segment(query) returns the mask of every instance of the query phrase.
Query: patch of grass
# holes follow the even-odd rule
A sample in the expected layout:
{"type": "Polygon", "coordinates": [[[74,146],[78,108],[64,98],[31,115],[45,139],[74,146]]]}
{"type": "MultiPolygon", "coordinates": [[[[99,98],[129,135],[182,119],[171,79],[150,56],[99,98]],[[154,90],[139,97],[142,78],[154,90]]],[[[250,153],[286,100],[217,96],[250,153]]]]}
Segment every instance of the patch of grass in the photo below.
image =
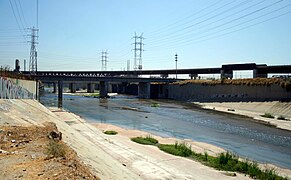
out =
{"type": "Polygon", "coordinates": [[[50,140],[49,144],[47,145],[46,152],[45,152],[48,156],[57,157],[65,157],[66,153],[66,149],[65,145],[60,143],[60,141],[58,141],[50,140]]]}
{"type": "Polygon", "coordinates": [[[281,120],[288,120],[283,116],[281,115],[276,119],[281,120]]]}
{"type": "Polygon", "coordinates": [[[151,106],[152,107],[160,107],[160,104],[156,103],[152,103],[151,106]]]}
{"type": "Polygon", "coordinates": [[[104,131],[104,134],[110,135],[114,135],[118,134],[118,132],[111,130],[107,131],[104,131]]]}
{"type": "MultiPolygon", "coordinates": [[[[257,163],[248,161],[239,161],[239,157],[232,154],[228,152],[219,154],[218,158],[208,155],[206,151],[204,154],[196,153],[191,150],[191,146],[187,145],[188,144],[182,143],[178,144],[177,142],[174,144],[158,144],[158,141],[148,136],[147,138],[140,137],[132,138],[131,140],[138,143],[142,144],[151,145],[157,145],[159,149],[163,151],[177,156],[188,157],[191,159],[198,161],[206,165],[222,171],[227,171],[243,173],[249,176],[254,179],[259,179],[282,180],[287,180],[287,178],[282,177],[277,174],[274,169],[268,169],[262,170],[259,168],[257,163]]],[[[236,176],[236,173],[231,173],[230,176],[236,176]]]]}
{"type": "Polygon", "coordinates": [[[139,137],[131,138],[131,140],[137,143],[147,145],[154,145],[158,144],[158,140],[157,140],[150,136],[146,136],[148,137],[139,137]]]}
{"type": "Polygon", "coordinates": [[[200,154],[192,153],[191,158],[199,161],[206,165],[214,168],[219,170],[237,172],[248,174],[251,178],[258,179],[271,179],[280,180],[287,179],[280,176],[272,169],[261,170],[258,166],[258,164],[254,162],[244,161],[239,161],[237,156],[234,155],[228,152],[224,153],[222,153],[217,157],[210,156],[205,154],[204,155],[200,154]]]}
{"type": "Polygon", "coordinates": [[[260,116],[267,118],[272,118],[273,120],[274,116],[270,113],[264,113],[266,114],[260,116]]]}
{"type": "Polygon", "coordinates": [[[93,93],[91,94],[87,94],[83,96],[88,97],[98,98],[100,94],[98,93],[93,93]]]}
{"type": "Polygon", "coordinates": [[[185,143],[180,143],[179,145],[177,142],[174,144],[160,144],[159,143],[158,148],[161,150],[168,153],[178,156],[187,157],[191,156],[193,152],[192,153],[191,146],[186,145],[185,143]]]}

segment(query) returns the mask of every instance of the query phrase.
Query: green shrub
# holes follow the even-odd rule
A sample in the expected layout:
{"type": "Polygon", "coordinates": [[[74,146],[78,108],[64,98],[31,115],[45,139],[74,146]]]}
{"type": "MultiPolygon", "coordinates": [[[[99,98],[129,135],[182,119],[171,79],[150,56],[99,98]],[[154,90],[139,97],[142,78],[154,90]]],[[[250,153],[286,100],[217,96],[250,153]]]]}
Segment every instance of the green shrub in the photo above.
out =
{"type": "Polygon", "coordinates": [[[114,135],[118,134],[118,132],[110,130],[111,131],[104,131],[104,134],[110,135],[114,135]]]}
{"type": "MultiPolygon", "coordinates": [[[[272,169],[261,170],[258,166],[258,164],[254,162],[244,161],[239,161],[238,157],[228,152],[222,153],[217,157],[209,156],[206,151],[204,154],[196,153],[191,150],[191,146],[187,145],[183,143],[178,144],[177,142],[174,144],[158,144],[157,140],[148,136],[144,138],[140,137],[131,138],[132,141],[142,144],[151,145],[157,145],[159,149],[163,151],[177,156],[188,157],[191,159],[197,160],[208,166],[212,167],[219,170],[229,171],[243,173],[248,175],[254,179],[259,179],[282,180],[286,180],[288,179],[280,176],[272,169]]],[[[235,176],[237,174],[233,173],[231,175],[235,176]]]]}
{"type": "Polygon", "coordinates": [[[281,120],[288,120],[283,116],[281,115],[276,119],[281,120]]]}
{"type": "Polygon", "coordinates": [[[208,161],[208,153],[206,151],[204,154],[204,161],[208,161]]]}
{"type": "Polygon", "coordinates": [[[264,113],[266,114],[260,116],[264,117],[269,118],[274,118],[274,116],[273,115],[269,113],[264,113]]]}
{"type": "Polygon", "coordinates": [[[156,103],[152,103],[151,106],[152,107],[160,107],[160,104],[156,103]]]}
{"type": "Polygon", "coordinates": [[[137,143],[147,145],[156,145],[158,142],[159,141],[150,136],[146,136],[148,137],[139,137],[131,138],[131,140],[137,143]]]}
{"type": "Polygon", "coordinates": [[[219,164],[224,165],[225,165],[229,162],[230,162],[235,159],[233,155],[228,152],[226,154],[222,153],[220,155],[218,158],[219,164]]]}
{"type": "Polygon", "coordinates": [[[161,150],[168,153],[178,156],[187,157],[191,156],[193,152],[192,153],[191,146],[189,146],[184,143],[178,144],[177,142],[174,144],[160,144],[159,143],[158,148],[161,150]]]}
{"type": "Polygon", "coordinates": [[[50,156],[57,157],[65,157],[66,153],[66,149],[65,145],[64,145],[59,142],[52,140],[51,139],[46,149],[46,152],[45,153],[50,156]]]}

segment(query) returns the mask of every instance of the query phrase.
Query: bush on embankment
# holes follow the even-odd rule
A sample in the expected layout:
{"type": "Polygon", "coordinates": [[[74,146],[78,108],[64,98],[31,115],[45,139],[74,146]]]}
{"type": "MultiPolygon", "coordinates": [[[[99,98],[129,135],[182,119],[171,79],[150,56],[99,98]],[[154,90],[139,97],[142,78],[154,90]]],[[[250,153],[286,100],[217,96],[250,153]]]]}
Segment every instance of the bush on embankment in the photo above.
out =
{"type": "Polygon", "coordinates": [[[156,145],[158,142],[159,141],[155,139],[150,136],[146,136],[148,137],[139,137],[131,138],[131,140],[137,143],[145,145],[156,145]]]}
{"type": "Polygon", "coordinates": [[[118,134],[118,132],[111,130],[107,131],[104,131],[104,134],[110,135],[114,135],[118,134]]]}
{"type": "Polygon", "coordinates": [[[262,117],[274,119],[274,116],[273,115],[269,113],[265,113],[264,115],[261,115],[262,117]]]}
{"type": "Polygon", "coordinates": [[[178,156],[187,157],[193,160],[199,161],[205,165],[212,167],[219,170],[237,172],[249,175],[252,179],[263,179],[282,180],[287,178],[282,177],[277,174],[274,169],[269,169],[261,170],[256,162],[244,161],[240,161],[238,156],[236,156],[228,152],[219,154],[219,157],[209,156],[206,152],[203,154],[199,153],[195,153],[195,152],[191,150],[191,146],[184,143],[166,144],[158,144],[157,140],[149,136],[145,138],[141,137],[131,138],[132,141],[142,144],[151,145],[155,145],[161,150],[170,154],[178,156]]]}

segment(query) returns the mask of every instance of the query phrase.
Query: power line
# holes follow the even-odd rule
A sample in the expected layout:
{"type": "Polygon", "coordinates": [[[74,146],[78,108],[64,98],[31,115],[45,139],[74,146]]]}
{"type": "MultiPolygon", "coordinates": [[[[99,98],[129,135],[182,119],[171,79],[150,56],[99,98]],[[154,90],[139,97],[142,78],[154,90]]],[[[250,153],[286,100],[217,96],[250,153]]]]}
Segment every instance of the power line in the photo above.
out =
{"type": "Polygon", "coordinates": [[[20,22],[20,23],[22,27],[22,29],[25,29],[25,26],[23,21],[22,20],[21,13],[20,15],[20,10],[19,10],[17,2],[14,0],[15,8],[16,6],[16,11],[17,13],[16,14],[18,15],[20,22]]]}
{"type": "Polygon", "coordinates": [[[38,11],[39,9],[38,0],[36,0],[36,26],[38,29],[38,11]]]}
{"type": "MultiPolygon", "coordinates": [[[[246,4],[252,1],[253,0],[246,0],[227,9],[212,16],[197,22],[188,26],[184,27],[183,27],[167,36],[163,36],[165,37],[161,39],[162,38],[153,41],[154,43],[169,39],[173,39],[170,37],[175,37],[175,38],[188,36],[189,35],[198,29],[200,29],[207,26],[218,22],[222,20],[224,20],[228,18],[238,14],[242,12],[243,11],[247,10],[250,8],[254,7],[259,4],[267,0],[263,0],[258,3],[254,4],[252,4],[249,6],[237,12],[230,14],[226,17],[224,17],[220,19],[203,26],[201,26],[197,28],[196,26],[197,26],[206,22],[210,20],[215,19],[220,16],[227,13],[232,11],[236,9],[236,8],[243,7],[242,5],[246,4]],[[184,31],[188,29],[189,29],[188,31],[184,32],[184,31]],[[194,26],[195,28],[196,29],[192,29],[194,26]],[[179,33],[178,34],[178,35],[175,34],[179,33]]],[[[152,42],[151,40],[150,42],[152,42]]]]}
{"type": "Polygon", "coordinates": [[[18,5],[19,3],[20,10],[22,17],[25,27],[27,27],[27,23],[24,15],[23,10],[21,3],[21,2],[22,1],[18,0],[18,5]]]}
{"type": "MultiPolygon", "coordinates": [[[[205,30],[202,31],[204,32],[199,33],[199,35],[204,34],[208,32],[219,28],[224,26],[228,24],[230,24],[239,20],[247,17],[264,10],[279,3],[283,1],[284,0],[278,0],[280,1],[276,1],[276,2],[263,7],[256,10],[243,15],[228,21],[221,24],[205,30]]],[[[182,44],[186,42],[190,42],[195,40],[198,38],[194,36],[193,37],[193,33],[192,36],[189,40],[189,37],[187,40],[183,39],[175,39],[171,41],[176,46],[178,44],[182,44]]],[[[286,5],[288,6],[281,7],[278,9],[274,11],[269,12],[259,17],[262,17],[270,14],[274,12],[283,9],[290,5],[286,5]]],[[[254,20],[255,19],[257,19],[258,18],[254,18],[253,20],[249,20],[242,23],[239,23],[239,25],[241,25],[245,23],[247,23],[254,20]]],[[[157,47],[159,46],[154,46],[151,48],[157,47]]],[[[222,31],[224,30],[220,30],[219,32],[222,31]]]]}
{"type": "MultiPolygon", "coordinates": [[[[223,30],[216,33],[211,34],[216,36],[213,36],[206,39],[202,39],[201,38],[204,38],[208,36],[204,36],[197,39],[196,40],[194,43],[193,40],[190,40],[187,42],[182,43],[174,45],[165,48],[171,48],[183,47],[191,44],[191,45],[203,42],[214,39],[228,35],[236,32],[241,31],[245,29],[247,29],[254,26],[267,22],[277,18],[281,17],[290,13],[291,13],[291,11],[287,11],[287,12],[278,15],[267,19],[262,21],[258,22],[252,24],[235,30],[221,34],[215,35],[216,34],[225,31],[223,30]],[[200,39],[201,39],[202,40],[198,40],[200,39]]],[[[226,28],[226,29],[230,29],[237,26],[242,25],[240,24],[238,25],[236,25],[230,28],[226,28]]],[[[257,19],[256,17],[255,19],[257,19]]],[[[162,47],[164,48],[166,47],[162,47]]]]}
{"type": "Polygon", "coordinates": [[[21,28],[17,18],[15,14],[15,12],[13,6],[11,2],[11,0],[9,0],[11,8],[12,8],[12,11],[15,19],[17,23],[17,25],[20,31],[21,30],[23,29],[21,28]]]}
{"type": "MultiPolygon", "coordinates": [[[[179,24],[183,22],[183,21],[188,19],[194,16],[196,16],[206,10],[209,9],[214,6],[221,2],[220,0],[217,1],[210,5],[202,9],[197,12],[192,13],[188,16],[184,17],[183,18],[176,21],[175,22],[165,26],[166,27],[164,27],[152,32],[149,32],[148,34],[149,38],[151,36],[153,36],[161,34],[162,31],[163,33],[163,30],[167,30],[166,31],[173,26],[175,27],[180,26],[179,24]]],[[[187,22],[188,23],[183,23],[185,24],[189,23],[187,22]]],[[[197,17],[196,19],[198,19],[197,17]]]]}

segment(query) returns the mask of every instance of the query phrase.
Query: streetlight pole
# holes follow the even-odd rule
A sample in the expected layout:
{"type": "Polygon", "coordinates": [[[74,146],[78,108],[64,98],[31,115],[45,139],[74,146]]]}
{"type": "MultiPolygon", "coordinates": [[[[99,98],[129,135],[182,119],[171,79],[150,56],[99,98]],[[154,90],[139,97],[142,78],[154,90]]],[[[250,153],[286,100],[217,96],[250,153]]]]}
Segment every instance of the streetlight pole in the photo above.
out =
{"type": "Polygon", "coordinates": [[[177,66],[178,56],[176,52],[175,56],[176,68],[176,80],[177,78],[177,66]]]}

